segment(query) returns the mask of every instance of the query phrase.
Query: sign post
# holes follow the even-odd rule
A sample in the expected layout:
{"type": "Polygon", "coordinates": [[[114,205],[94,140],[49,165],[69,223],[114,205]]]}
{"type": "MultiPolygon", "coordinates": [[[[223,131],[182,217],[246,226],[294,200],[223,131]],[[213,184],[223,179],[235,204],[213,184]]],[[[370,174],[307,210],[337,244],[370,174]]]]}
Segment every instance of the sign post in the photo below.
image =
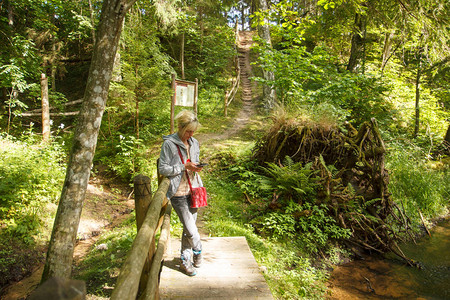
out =
{"type": "Polygon", "coordinates": [[[195,79],[195,82],[191,82],[189,81],[176,79],[176,75],[172,73],[172,88],[174,93],[172,97],[171,110],[171,118],[170,129],[173,134],[175,130],[174,120],[175,110],[175,106],[192,107],[194,112],[197,113],[198,84],[198,79],[195,79]]]}

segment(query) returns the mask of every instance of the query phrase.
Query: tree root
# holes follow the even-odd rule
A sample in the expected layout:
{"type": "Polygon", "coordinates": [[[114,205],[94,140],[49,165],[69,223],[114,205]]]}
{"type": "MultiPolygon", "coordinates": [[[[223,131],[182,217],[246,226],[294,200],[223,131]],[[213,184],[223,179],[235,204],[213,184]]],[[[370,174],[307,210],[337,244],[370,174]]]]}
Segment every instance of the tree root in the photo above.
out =
{"type": "Polygon", "coordinates": [[[307,126],[285,119],[276,121],[265,137],[257,144],[254,154],[254,158],[261,166],[268,162],[275,162],[288,156],[295,162],[312,163],[312,168],[318,171],[319,183],[322,187],[322,192],[318,194],[317,204],[325,204],[329,209],[330,214],[341,227],[351,230],[352,235],[348,241],[368,251],[375,251],[381,253],[390,251],[403,259],[410,265],[415,263],[406,257],[397,245],[397,241],[401,239],[398,230],[404,231],[412,238],[409,227],[410,221],[404,212],[392,200],[388,190],[389,176],[388,172],[385,168],[385,157],[386,149],[375,119],[368,122],[363,123],[358,131],[348,124],[346,133],[336,128],[322,128],[318,126],[307,126]],[[330,172],[330,166],[334,166],[335,171],[330,172]],[[398,228],[396,233],[392,228],[398,228]]]}

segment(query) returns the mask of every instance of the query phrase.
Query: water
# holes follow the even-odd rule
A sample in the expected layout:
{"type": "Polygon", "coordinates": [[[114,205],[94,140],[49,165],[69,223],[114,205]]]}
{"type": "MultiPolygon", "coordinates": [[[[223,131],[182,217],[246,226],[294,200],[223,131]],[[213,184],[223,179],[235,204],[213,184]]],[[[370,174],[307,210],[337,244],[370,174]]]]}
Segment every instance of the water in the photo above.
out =
{"type": "Polygon", "coordinates": [[[365,260],[356,261],[337,267],[332,273],[330,281],[331,292],[330,299],[444,299],[450,299],[450,219],[448,219],[434,227],[430,237],[426,236],[419,241],[401,246],[406,256],[420,262],[422,269],[413,268],[408,266],[401,260],[392,255],[388,255],[385,259],[378,257],[370,257],[365,260]]]}

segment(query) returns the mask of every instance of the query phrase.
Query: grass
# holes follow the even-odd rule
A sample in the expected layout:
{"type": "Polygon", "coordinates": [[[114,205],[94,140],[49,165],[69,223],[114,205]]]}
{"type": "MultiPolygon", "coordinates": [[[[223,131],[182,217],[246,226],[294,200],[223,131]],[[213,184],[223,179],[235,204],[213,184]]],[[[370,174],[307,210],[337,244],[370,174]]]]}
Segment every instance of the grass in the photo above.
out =
{"type": "Polygon", "coordinates": [[[387,163],[387,167],[390,172],[390,177],[389,190],[392,194],[393,199],[404,209],[406,213],[412,220],[413,228],[417,230],[420,224],[419,210],[428,219],[434,218],[448,214],[448,209],[450,202],[450,169],[448,166],[440,169],[434,169],[427,158],[413,149],[397,149],[398,145],[393,145],[389,152],[387,163]]]}
{"type": "Polygon", "coordinates": [[[110,297],[113,289],[110,289],[115,283],[119,274],[119,271],[134,240],[136,233],[135,216],[133,214],[119,226],[103,234],[97,242],[93,245],[92,249],[74,269],[73,278],[86,281],[87,293],[89,294],[104,297],[110,297]]]}

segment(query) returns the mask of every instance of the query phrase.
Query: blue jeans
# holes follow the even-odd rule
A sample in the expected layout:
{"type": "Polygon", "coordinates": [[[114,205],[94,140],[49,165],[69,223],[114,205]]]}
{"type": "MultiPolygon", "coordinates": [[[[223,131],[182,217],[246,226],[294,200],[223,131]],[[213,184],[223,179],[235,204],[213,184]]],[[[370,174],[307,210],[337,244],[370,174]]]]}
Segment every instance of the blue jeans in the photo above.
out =
{"type": "Polygon", "coordinates": [[[201,253],[202,249],[202,245],[200,240],[200,236],[196,225],[197,215],[198,208],[191,208],[190,203],[191,195],[185,196],[175,196],[170,199],[171,203],[179,218],[183,225],[183,233],[181,241],[181,259],[184,261],[190,261],[192,257],[192,251],[196,254],[201,253]]]}

